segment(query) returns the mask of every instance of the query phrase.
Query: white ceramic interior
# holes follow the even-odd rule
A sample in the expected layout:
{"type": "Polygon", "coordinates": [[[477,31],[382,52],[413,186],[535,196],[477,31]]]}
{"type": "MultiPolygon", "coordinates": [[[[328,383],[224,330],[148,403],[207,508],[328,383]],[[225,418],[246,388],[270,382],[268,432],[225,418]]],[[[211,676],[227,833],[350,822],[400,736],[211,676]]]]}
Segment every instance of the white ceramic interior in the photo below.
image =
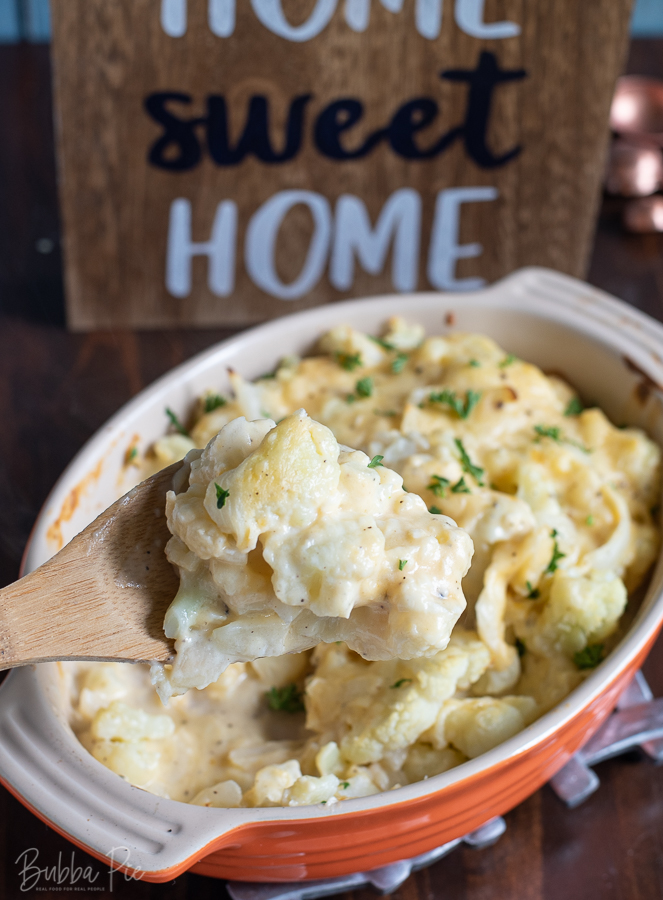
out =
{"type": "MultiPolygon", "coordinates": [[[[597,401],[615,422],[641,425],[663,446],[663,326],[617,300],[574,279],[543,269],[524,269],[483,291],[459,295],[435,293],[391,296],[333,304],[271,322],[241,334],[201,354],[164,376],[120,410],[83,448],[59,480],[40,514],[24,561],[25,571],[34,569],[58,549],[56,522],[65,543],[121,494],[126,485],[125,451],[137,439],[141,452],[167,428],[166,405],[185,418],[196,398],[207,388],[226,391],[228,366],[250,379],[272,369],[283,355],[307,352],[321,333],[339,322],[377,333],[388,316],[399,314],[422,323],[430,334],[456,330],[483,332],[493,337],[508,351],[564,375],[587,401],[597,401]]],[[[596,696],[638,652],[663,618],[661,559],[629,636],[565,702],[510,740],[465,765],[406,788],[329,807],[278,809],[207,809],[162,799],[129,785],[90,756],[77,741],[64,716],[56,664],[14,670],[0,690],[0,778],[24,802],[76,842],[106,857],[114,847],[116,861],[152,874],[171,868],[194,856],[217,837],[246,822],[273,820],[283,821],[371,810],[440,790],[550,736],[596,696]]]]}

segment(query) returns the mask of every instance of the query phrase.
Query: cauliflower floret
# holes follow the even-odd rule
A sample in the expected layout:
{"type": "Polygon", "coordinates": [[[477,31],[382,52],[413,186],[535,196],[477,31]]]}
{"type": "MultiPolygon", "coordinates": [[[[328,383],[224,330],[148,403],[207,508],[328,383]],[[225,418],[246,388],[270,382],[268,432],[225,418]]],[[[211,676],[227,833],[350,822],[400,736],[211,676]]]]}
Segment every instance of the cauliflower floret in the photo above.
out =
{"type": "Polygon", "coordinates": [[[315,731],[336,734],[340,756],[344,762],[363,765],[380,761],[384,755],[407,747],[432,725],[443,702],[454,694],[457,689],[467,689],[483,672],[489,663],[489,652],[483,643],[474,635],[456,629],[447,648],[427,660],[391,661],[367,663],[352,657],[345,647],[331,646],[317,649],[316,656],[319,665],[307,685],[307,726],[315,731]]]}
{"type": "MultiPolygon", "coordinates": [[[[205,504],[205,487],[196,484],[191,486],[186,492],[177,496],[172,492],[168,493],[166,503],[166,514],[173,532],[177,537],[178,552],[181,544],[194,554],[194,559],[205,560],[223,555],[228,547],[228,538],[210,517],[206,515],[205,504]]],[[[187,569],[192,564],[188,560],[187,569]]],[[[171,547],[167,551],[170,557],[171,547]]]]}
{"type": "Polygon", "coordinates": [[[94,758],[123,778],[135,785],[143,786],[152,781],[158,772],[162,754],[162,749],[157,743],[150,741],[143,741],[136,743],[130,743],[105,740],[93,742],[91,751],[94,758]]]}
{"type": "Polygon", "coordinates": [[[315,757],[315,765],[320,775],[333,774],[338,775],[342,773],[344,765],[337,743],[334,741],[330,741],[323,746],[318,752],[315,757]]]}
{"type": "Polygon", "coordinates": [[[301,776],[300,763],[296,760],[289,760],[281,764],[265,766],[256,773],[254,785],[244,796],[244,805],[248,807],[267,807],[283,805],[285,791],[293,785],[301,776]]]}
{"type": "Polygon", "coordinates": [[[141,709],[135,709],[119,701],[114,701],[109,707],[98,712],[92,722],[91,729],[92,736],[96,739],[127,742],[132,743],[146,739],[157,740],[172,736],[175,730],[175,723],[169,715],[152,715],[141,709]]]}
{"type": "Polygon", "coordinates": [[[336,794],[336,798],[340,800],[370,796],[380,792],[381,788],[376,784],[375,779],[368,768],[361,766],[349,766],[346,770],[342,780],[340,782],[336,794]]]}
{"type": "Polygon", "coordinates": [[[198,420],[190,432],[190,436],[192,440],[197,448],[204,448],[215,435],[227,424],[242,413],[237,403],[233,402],[224,404],[208,413],[203,414],[198,420]]]}
{"type": "Polygon", "coordinates": [[[68,680],[74,698],[72,725],[97,759],[131,781],[157,794],[220,807],[325,804],[384,791],[446,771],[508,739],[567,696],[612,646],[627,595],[641,583],[659,548],[655,510],[660,500],[660,449],[637,428],[615,428],[597,408],[584,410],[572,386],[505,351],[485,336],[451,332],[424,340],[422,328],[394,317],[379,340],[342,325],[319,342],[326,355],[284,361],[273,375],[250,383],[235,371],[229,375],[235,398],[219,406],[214,392],[199,401],[190,439],[173,433],[155,444],[154,464],[166,465],[186,454],[166,507],[172,533],[166,555],[180,571],[180,588],[163,625],[178,647],[175,667],[153,671],[162,697],[213,681],[206,689],[174,699],[165,723],[138,667],[101,666],[68,680]],[[475,542],[475,555],[460,587],[472,546],[454,523],[475,542]],[[461,629],[455,624],[465,601],[469,598],[461,629]]]}
{"type": "Polygon", "coordinates": [[[294,806],[311,805],[321,803],[326,803],[333,798],[339,785],[339,779],[331,773],[320,777],[310,776],[302,776],[297,779],[292,786],[285,790],[283,796],[283,805],[294,806]]]}
{"type": "Polygon", "coordinates": [[[199,791],[191,802],[194,805],[209,807],[226,808],[236,808],[240,806],[242,801],[242,792],[240,786],[232,779],[223,781],[199,791]]]}
{"type": "Polygon", "coordinates": [[[196,448],[195,442],[190,438],[184,435],[178,434],[170,434],[161,438],[155,442],[152,448],[152,452],[158,464],[158,468],[164,468],[184,458],[189,451],[196,448]]]}
{"type": "Polygon", "coordinates": [[[417,347],[423,342],[425,335],[425,330],[419,323],[411,323],[398,316],[394,316],[389,319],[388,324],[388,329],[383,339],[390,346],[400,351],[412,350],[417,347]]]}
{"type": "Polygon", "coordinates": [[[105,709],[98,710],[92,721],[89,736],[93,756],[109,768],[129,781],[141,786],[151,782],[158,773],[160,763],[167,739],[172,737],[175,731],[175,723],[168,715],[152,715],[141,709],[135,709],[116,699],[105,709]]]}
{"type": "Polygon", "coordinates": [[[446,740],[467,757],[472,759],[486,752],[519,732],[537,717],[538,713],[536,701],[532,698],[523,696],[506,696],[501,698],[486,697],[460,700],[452,703],[452,707],[444,717],[444,731],[446,740]]]}
{"type": "MultiPolygon", "coordinates": [[[[224,472],[216,471],[205,487],[205,510],[223,533],[231,537],[240,551],[255,549],[259,536],[277,530],[306,527],[312,524],[328,497],[336,492],[340,475],[338,460],[338,445],[329,429],[314,422],[302,414],[287,418],[278,428],[270,420],[264,424],[270,429],[256,449],[231,470],[224,472]],[[224,501],[219,500],[219,490],[223,491],[224,501]]],[[[214,444],[224,442],[226,435],[222,430],[209,448],[212,456],[214,444]]],[[[202,463],[201,469],[209,467],[202,463]]]]}
{"type": "Polygon", "coordinates": [[[562,653],[569,658],[589,645],[602,641],[614,631],[626,605],[627,595],[623,582],[611,572],[593,572],[589,577],[582,577],[560,570],[554,575],[548,599],[540,616],[531,627],[527,621],[516,625],[517,633],[530,651],[546,656],[562,653]]]}
{"type": "MultiPolygon", "coordinates": [[[[209,685],[207,689],[208,696],[218,701],[231,698],[236,694],[237,690],[249,677],[249,673],[247,664],[241,663],[236,663],[229,666],[216,681],[209,685]]],[[[279,686],[274,682],[267,679],[267,683],[279,686]]]]}
{"type": "Polygon", "coordinates": [[[264,658],[253,660],[251,666],[264,683],[276,688],[281,688],[287,685],[300,681],[303,677],[308,666],[309,654],[305,652],[298,654],[291,654],[282,657],[264,658]]]}
{"type": "Polygon", "coordinates": [[[467,758],[456,749],[449,747],[438,749],[427,743],[417,742],[410,747],[403,768],[410,784],[444,772],[464,762],[467,758]]]}
{"type": "Polygon", "coordinates": [[[356,360],[357,364],[354,368],[377,366],[387,358],[387,354],[381,346],[366,335],[347,326],[339,326],[324,334],[319,343],[320,350],[333,356],[356,360]]]}
{"type": "Polygon", "coordinates": [[[190,459],[189,488],[167,496],[167,521],[174,536],[167,548],[168,558],[180,567],[181,587],[165,618],[165,631],[175,642],[177,657],[171,671],[155,664],[152,677],[162,698],[213,682],[230,662],[277,656],[309,649],[319,642],[343,640],[368,659],[428,657],[446,646],[453,627],[465,606],[460,583],[470,564],[472,541],[447,517],[430,514],[420,498],[403,490],[401,477],[360,452],[340,447],[329,429],[313,421],[302,410],[278,423],[235,420],[222,429],[199,457],[190,459]]]}
{"type": "Polygon", "coordinates": [[[89,668],[82,678],[78,706],[78,710],[84,718],[92,719],[98,711],[107,707],[114,701],[124,698],[131,691],[131,686],[126,676],[126,665],[118,663],[105,663],[89,668]]]}
{"type": "Polygon", "coordinates": [[[537,655],[529,651],[524,654],[522,661],[523,671],[517,686],[518,692],[523,695],[533,697],[537,703],[540,715],[544,714],[559,702],[581,683],[583,679],[583,673],[573,661],[562,655],[556,655],[552,658],[537,655]]]}

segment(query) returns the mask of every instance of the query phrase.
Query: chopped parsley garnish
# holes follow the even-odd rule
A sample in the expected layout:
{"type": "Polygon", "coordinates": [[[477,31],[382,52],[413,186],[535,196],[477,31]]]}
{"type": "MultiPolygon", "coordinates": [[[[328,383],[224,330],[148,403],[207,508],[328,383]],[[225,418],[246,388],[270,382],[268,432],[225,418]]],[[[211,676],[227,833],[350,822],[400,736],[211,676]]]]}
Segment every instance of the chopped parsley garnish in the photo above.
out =
{"type": "Polygon", "coordinates": [[[603,660],[604,644],[593,644],[587,646],[581,651],[574,653],[574,662],[579,669],[589,669],[594,668],[603,660]]]}
{"type": "Polygon", "coordinates": [[[469,366],[474,367],[480,367],[481,363],[477,360],[475,359],[471,359],[468,364],[469,366]]]}
{"type": "Polygon", "coordinates": [[[577,448],[586,453],[592,452],[580,443],[563,437],[561,430],[558,426],[551,426],[537,425],[533,427],[537,435],[534,442],[539,443],[542,437],[550,438],[556,442],[560,443],[564,443],[577,448]]]}
{"type": "Polygon", "coordinates": [[[451,484],[449,480],[441,476],[435,474],[431,476],[431,482],[427,485],[427,489],[433,492],[435,496],[442,498],[446,497],[446,489],[451,484]]]}
{"type": "Polygon", "coordinates": [[[399,352],[393,360],[391,364],[391,371],[397,374],[402,372],[408,361],[408,354],[404,352],[399,352]]]}
{"type": "Polygon", "coordinates": [[[220,395],[217,394],[205,396],[203,408],[205,414],[211,413],[218,408],[225,406],[227,402],[225,398],[220,395]]]}
{"type": "Polygon", "coordinates": [[[390,344],[385,340],[376,336],[368,335],[368,337],[384,349],[388,351],[392,351],[396,348],[390,344]]]}
{"type": "Polygon", "coordinates": [[[377,455],[372,458],[368,464],[368,468],[376,468],[384,465],[382,461],[385,458],[381,455],[377,455]]]}
{"type": "Polygon", "coordinates": [[[221,509],[223,508],[228,497],[230,492],[221,487],[218,483],[215,482],[217,505],[217,509],[221,509]]]}
{"type": "Polygon", "coordinates": [[[466,393],[466,397],[464,411],[462,418],[467,418],[476,404],[477,404],[481,396],[480,392],[477,392],[469,389],[466,393]]]}
{"type": "Polygon", "coordinates": [[[353,394],[348,394],[345,399],[346,403],[350,404],[354,403],[357,399],[357,397],[353,394]]]}
{"type": "Polygon", "coordinates": [[[509,366],[519,359],[513,354],[509,353],[499,364],[499,368],[505,368],[509,366]]]}
{"type": "Polygon", "coordinates": [[[544,571],[544,574],[552,574],[558,569],[558,561],[567,555],[559,550],[558,543],[556,539],[557,532],[554,528],[551,532],[551,536],[554,542],[553,547],[553,555],[547,567],[544,571]]]}
{"type": "Polygon", "coordinates": [[[590,514],[586,518],[586,525],[589,526],[593,526],[595,522],[595,520],[594,516],[590,514]]]}
{"type": "Polygon", "coordinates": [[[455,437],[454,441],[461,457],[461,465],[464,472],[475,478],[479,486],[483,486],[483,479],[484,469],[473,464],[468,455],[461,440],[455,437]]]}
{"type": "Polygon", "coordinates": [[[349,354],[338,351],[335,354],[337,363],[344,369],[348,371],[353,371],[357,368],[363,365],[360,353],[349,354]]]}
{"type": "Polygon", "coordinates": [[[399,561],[398,565],[399,571],[402,571],[406,565],[408,561],[409,560],[403,559],[399,559],[399,561]]]}
{"type": "Polygon", "coordinates": [[[433,505],[429,509],[429,513],[431,514],[440,515],[443,513],[442,512],[438,507],[433,505]]]}
{"type": "Polygon", "coordinates": [[[527,598],[530,599],[538,599],[540,596],[540,589],[533,587],[531,583],[527,580],[526,585],[528,591],[527,598]]]}
{"type": "Polygon", "coordinates": [[[397,412],[394,410],[378,410],[373,410],[374,415],[385,417],[393,417],[397,416],[397,412]]]}
{"type": "Polygon", "coordinates": [[[520,639],[516,638],[515,642],[515,646],[518,654],[518,656],[522,658],[526,651],[526,646],[524,642],[520,639]]]}
{"type": "Polygon", "coordinates": [[[165,412],[171,423],[174,428],[182,435],[188,437],[189,433],[185,427],[182,424],[174,412],[168,407],[166,407],[165,412]]]}
{"type": "Polygon", "coordinates": [[[581,401],[578,397],[573,397],[569,402],[564,412],[564,416],[569,417],[578,415],[584,411],[584,407],[581,401]]]}
{"type": "Polygon", "coordinates": [[[401,678],[389,687],[392,689],[397,689],[401,687],[406,684],[411,684],[413,679],[407,678],[401,678]]]}
{"type": "Polygon", "coordinates": [[[373,392],[373,380],[368,376],[357,381],[356,386],[356,392],[359,397],[367,398],[371,396],[373,392]]]}
{"type": "Polygon", "coordinates": [[[293,683],[280,688],[272,687],[266,694],[268,705],[270,709],[277,711],[282,711],[292,713],[303,712],[305,708],[303,700],[303,693],[299,691],[296,685],[293,683]]]}
{"type": "Polygon", "coordinates": [[[126,455],[125,464],[129,465],[135,460],[138,454],[138,450],[136,446],[132,446],[128,451],[126,455]]]}
{"type": "Polygon", "coordinates": [[[539,438],[546,437],[558,442],[561,440],[561,429],[556,426],[535,425],[534,430],[539,438]]]}
{"type": "Polygon", "coordinates": [[[467,494],[471,493],[471,489],[467,486],[463,475],[458,482],[451,487],[452,493],[467,493],[467,494]]]}
{"type": "Polygon", "coordinates": [[[342,782],[340,782],[340,786],[343,790],[347,790],[350,786],[350,783],[346,781],[342,782]]]}
{"type": "Polygon", "coordinates": [[[462,419],[466,419],[478,402],[480,398],[480,393],[469,389],[466,393],[464,402],[455,392],[445,389],[443,391],[429,394],[429,402],[448,406],[462,419]]]}
{"type": "Polygon", "coordinates": [[[276,370],[271,372],[267,372],[262,374],[255,379],[256,381],[261,380],[271,380],[276,378],[276,370]]]}

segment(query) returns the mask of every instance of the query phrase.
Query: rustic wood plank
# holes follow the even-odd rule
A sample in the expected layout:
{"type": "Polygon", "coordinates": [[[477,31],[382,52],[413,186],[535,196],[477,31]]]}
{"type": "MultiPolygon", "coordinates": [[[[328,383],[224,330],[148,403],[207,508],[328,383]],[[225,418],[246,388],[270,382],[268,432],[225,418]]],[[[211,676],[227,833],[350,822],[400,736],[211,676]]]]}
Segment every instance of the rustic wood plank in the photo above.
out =
{"type": "MultiPolygon", "coordinates": [[[[493,280],[524,264],[548,265],[576,275],[585,274],[599,194],[611,93],[623,61],[631,0],[599,0],[580,4],[573,0],[487,0],[485,22],[512,21],[522,26],[522,35],[501,40],[476,39],[456,25],[450,4],[445,4],[440,37],[428,41],[414,29],[413,2],[396,15],[374,0],[368,30],[354,33],[343,19],[341,3],[326,29],[307,43],[286,42],[259,23],[249,3],[239,4],[233,38],[215,37],[207,26],[206,4],[190,2],[187,35],[171,38],[159,27],[157,0],[53,0],[53,20],[61,184],[66,247],[69,323],[76,328],[135,326],[245,324],[343,298],[392,290],[391,251],[381,272],[370,274],[357,265],[350,291],[332,286],[327,266],[311,289],[295,300],[278,299],[254,283],[242,262],[248,223],[256,210],[277,192],[292,189],[312,191],[334,204],[342,193],[362,198],[373,224],[391,193],[403,187],[416,190],[424,204],[418,288],[430,288],[426,265],[437,193],[452,186],[496,186],[497,201],[466,203],[460,221],[460,243],[481,242],[482,256],[458,260],[455,276],[493,280]],[[494,157],[522,145],[522,153],[503,165],[491,169],[458,140],[432,159],[404,159],[382,140],[365,158],[337,160],[321,154],[313,145],[313,123],[324,108],[339,98],[360,98],[365,107],[363,119],[343,137],[346,148],[356,148],[409,100],[428,96],[440,104],[440,116],[416,138],[420,147],[430,147],[444,134],[464,121],[469,96],[467,83],[439,76],[444,72],[475,69],[484,51],[503,70],[528,74],[495,87],[487,139],[494,157]],[[229,108],[231,143],[241,134],[250,96],[261,94],[270,100],[273,147],[281,148],[290,102],[308,93],[302,150],[286,163],[264,163],[252,156],[237,165],[215,165],[200,123],[191,138],[202,159],[192,168],[174,172],[148,163],[148,152],[163,131],[145,112],[144,99],[157,91],[176,91],[192,98],[189,104],[171,102],[171,111],[184,118],[205,116],[207,95],[224,96],[229,108]],[[164,284],[169,210],[176,197],[191,201],[193,240],[208,241],[218,202],[232,198],[238,205],[237,276],[234,291],[228,297],[214,296],[207,284],[207,259],[194,258],[191,294],[181,299],[170,295],[164,284]]],[[[290,282],[300,273],[312,232],[312,216],[300,205],[287,215],[277,241],[276,268],[281,279],[290,282]]],[[[305,20],[314,5],[308,0],[292,0],[284,6],[293,23],[305,20]]],[[[178,153],[172,144],[165,161],[178,153]]]]}

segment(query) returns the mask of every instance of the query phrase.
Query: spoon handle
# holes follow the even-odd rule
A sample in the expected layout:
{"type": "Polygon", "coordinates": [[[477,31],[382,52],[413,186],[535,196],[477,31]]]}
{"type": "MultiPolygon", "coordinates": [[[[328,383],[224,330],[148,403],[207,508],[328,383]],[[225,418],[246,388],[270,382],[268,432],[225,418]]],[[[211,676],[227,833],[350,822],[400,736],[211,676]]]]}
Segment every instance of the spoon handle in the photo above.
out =
{"type": "Polygon", "coordinates": [[[0,670],[14,666],[57,660],[168,661],[173,655],[172,643],[163,634],[163,615],[178,590],[178,579],[163,550],[170,536],[164,513],[166,493],[172,485],[173,476],[182,464],[175,464],[139,485],[110,507],[52,558],[30,574],[0,591],[0,670]]]}
{"type": "Polygon", "coordinates": [[[20,580],[0,590],[0,670],[16,666],[55,659],[114,656],[108,631],[109,623],[103,619],[103,586],[94,567],[84,553],[79,545],[68,545],[51,560],[20,580]]]}

